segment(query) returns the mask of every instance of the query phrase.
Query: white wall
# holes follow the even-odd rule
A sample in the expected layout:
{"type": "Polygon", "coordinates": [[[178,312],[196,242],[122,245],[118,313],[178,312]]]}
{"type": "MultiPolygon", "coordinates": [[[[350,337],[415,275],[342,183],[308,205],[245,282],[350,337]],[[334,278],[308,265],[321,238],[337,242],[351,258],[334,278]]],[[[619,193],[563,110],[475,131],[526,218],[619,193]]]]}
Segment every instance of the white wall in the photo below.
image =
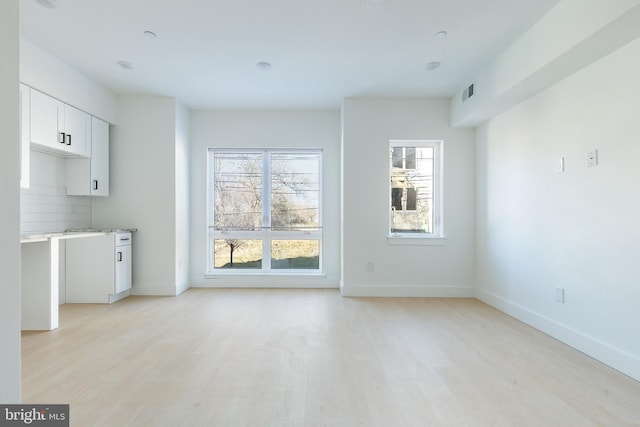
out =
{"type": "Polygon", "coordinates": [[[339,279],[339,192],[339,171],[340,115],[338,111],[270,111],[254,112],[194,111],[191,117],[191,263],[192,285],[200,287],[249,286],[337,287],[339,279]],[[276,148],[283,147],[306,147],[323,149],[323,264],[324,276],[257,276],[253,275],[204,277],[207,269],[206,175],[207,149],[211,147],[236,147],[241,148],[264,147],[276,148]]]}
{"type": "Polygon", "coordinates": [[[0,402],[8,404],[21,402],[21,356],[20,331],[21,327],[20,302],[20,215],[19,211],[20,201],[19,182],[20,178],[19,119],[18,85],[19,79],[19,39],[18,0],[8,0],[0,2],[0,76],[0,160],[0,376],[0,402]]]}
{"type": "Polygon", "coordinates": [[[474,155],[473,130],[453,129],[449,126],[449,99],[368,99],[348,98],[343,103],[342,168],[343,226],[342,291],[344,295],[422,296],[472,296],[474,281],[474,155]],[[388,184],[389,175],[388,144],[391,139],[444,140],[444,228],[447,239],[445,245],[439,246],[391,245],[388,240],[388,184]],[[368,272],[366,265],[373,262],[374,272],[368,272]]]}
{"type": "Polygon", "coordinates": [[[25,84],[110,123],[116,123],[117,117],[116,95],[96,82],[23,37],[22,36],[20,50],[20,80],[25,84]]]}
{"type": "Polygon", "coordinates": [[[176,107],[175,152],[175,187],[176,213],[175,222],[176,257],[175,264],[177,293],[181,293],[190,286],[189,268],[189,252],[190,190],[190,112],[178,102],[176,107]]]}
{"type": "Polygon", "coordinates": [[[174,98],[155,96],[132,96],[118,97],[118,125],[111,127],[110,144],[110,197],[93,199],[93,227],[118,227],[139,229],[133,236],[133,283],[132,294],[176,295],[176,182],[175,177],[176,133],[176,102],[174,98]]]}
{"type": "Polygon", "coordinates": [[[640,193],[636,188],[640,180],[640,137],[638,101],[640,90],[640,39],[624,47],[488,122],[477,130],[477,245],[478,297],[631,376],[640,380],[640,343],[637,328],[640,323],[640,271],[637,266],[640,249],[640,193]],[[598,149],[600,165],[590,168],[586,166],[587,150],[598,149]],[[554,172],[554,161],[564,156],[566,168],[564,173],[554,172]],[[555,288],[565,288],[565,304],[555,302],[555,288]]]}

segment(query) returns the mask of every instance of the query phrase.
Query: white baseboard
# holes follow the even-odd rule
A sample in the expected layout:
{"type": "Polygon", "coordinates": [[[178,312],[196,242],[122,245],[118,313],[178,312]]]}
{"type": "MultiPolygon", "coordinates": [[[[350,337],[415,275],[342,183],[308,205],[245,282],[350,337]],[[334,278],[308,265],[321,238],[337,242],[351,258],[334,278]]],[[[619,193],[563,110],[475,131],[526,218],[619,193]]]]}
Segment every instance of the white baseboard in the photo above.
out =
{"type": "Polygon", "coordinates": [[[224,289],[338,289],[338,286],[327,284],[298,284],[294,285],[288,284],[265,284],[243,283],[224,283],[209,282],[205,283],[192,283],[191,288],[201,288],[224,289]]]}
{"type": "Polygon", "coordinates": [[[341,295],[345,297],[435,297],[458,298],[475,298],[474,287],[466,286],[430,286],[408,285],[345,285],[341,282],[340,287],[341,295]]]}
{"type": "Polygon", "coordinates": [[[176,296],[181,292],[177,292],[176,285],[157,286],[147,286],[135,284],[131,289],[131,295],[142,296],[176,296]]]}
{"type": "Polygon", "coordinates": [[[625,352],[608,344],[569,327],[520,305],[516,304],[501,297],[484,290],[475,288],[476,298],[497,309],[547,334],[551,336],[636,380],[640,381],[640,358],[625,352]]]}

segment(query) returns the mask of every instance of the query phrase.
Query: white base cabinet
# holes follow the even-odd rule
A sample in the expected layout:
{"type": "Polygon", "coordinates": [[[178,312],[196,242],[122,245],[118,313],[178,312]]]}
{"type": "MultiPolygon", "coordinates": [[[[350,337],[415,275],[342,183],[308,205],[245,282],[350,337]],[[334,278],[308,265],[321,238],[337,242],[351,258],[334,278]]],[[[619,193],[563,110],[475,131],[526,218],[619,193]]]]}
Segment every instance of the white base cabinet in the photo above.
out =
{"type": "Polygon", "coordinates": [[[66,243],[66,286],[65,295],[66,303],[112,303],[128,296],[131,288],[131,233],[110,233],[106,235],[77,239],[69,239],[66,243]]]}

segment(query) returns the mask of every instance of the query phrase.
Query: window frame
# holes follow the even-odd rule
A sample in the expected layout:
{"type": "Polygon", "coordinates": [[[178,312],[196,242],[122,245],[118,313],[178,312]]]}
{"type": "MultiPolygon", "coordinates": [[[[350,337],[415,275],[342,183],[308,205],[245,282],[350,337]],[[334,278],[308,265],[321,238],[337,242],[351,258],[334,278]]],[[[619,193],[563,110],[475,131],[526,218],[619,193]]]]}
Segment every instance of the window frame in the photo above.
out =
{"type": "Polygon", "coordinates": [[[208,147],[207,152],[207,211],[206,215],[207,225],[207,257],[206,276],[225,275],[323,275],[323,269],[323,173],[323,150],[319,148],[222,148],[208,147]],[[256,230],[216,230],[215,221],[215,189],[213,183],[215,175],[215,165],[214,158],[216,153],[262,154],[262,227],[256,230]],[[274,230],[272,226],[265,225],[267,218],[271,221],[271,183],[272,177],[271,154],[317,154],[318,158],[318,226],[299,230],[274,230]],[[261,268],[215,268],[215,240],[227,240],[231,237],[235,239],[248,240],[262,240],[262,251],[261,268]],[[272,255],[271,250],[272,242],[279,240],[318,240],[318,269],[300,268],[272,268],[272,255]],[[268,168],[264,168],[265,164],[269,164],[268,168]]]}
{"type": "Polygon", "coordinates": [[[446,240],[444,232],[443,215],[444,210],[443,203],[443,164],[444,140],[390,140],[388,147],[389,152],[388,167],[388,184],[387,207],[388,211],[387,232],[388,244],[412,244],[439,245],[443,244],[446,240]],[[432,189],[433,193],[432,200],[432,220],[433,228],[432,232],[428,233],[404,232],[392,231],[392,218],[393,214],[392,203],[392,197],[393,189],[392,185],[393,165],[393,149],[399,147],[433,148],[433,180],[432,189]]]}

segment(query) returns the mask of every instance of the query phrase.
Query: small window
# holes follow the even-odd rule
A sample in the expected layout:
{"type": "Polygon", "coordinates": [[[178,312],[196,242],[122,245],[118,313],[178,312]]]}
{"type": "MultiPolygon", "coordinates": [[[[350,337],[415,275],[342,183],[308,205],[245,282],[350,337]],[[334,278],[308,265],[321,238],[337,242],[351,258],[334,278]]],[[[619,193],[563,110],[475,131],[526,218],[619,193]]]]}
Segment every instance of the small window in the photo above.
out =
{"type": "Polygon", "coordinates": [[[390,220],[389,231],[391,236],[404,237],[442,237],[441,214],[441,173],[442,141],[390,141],[390,209],[389,216],[390,220]]]}

